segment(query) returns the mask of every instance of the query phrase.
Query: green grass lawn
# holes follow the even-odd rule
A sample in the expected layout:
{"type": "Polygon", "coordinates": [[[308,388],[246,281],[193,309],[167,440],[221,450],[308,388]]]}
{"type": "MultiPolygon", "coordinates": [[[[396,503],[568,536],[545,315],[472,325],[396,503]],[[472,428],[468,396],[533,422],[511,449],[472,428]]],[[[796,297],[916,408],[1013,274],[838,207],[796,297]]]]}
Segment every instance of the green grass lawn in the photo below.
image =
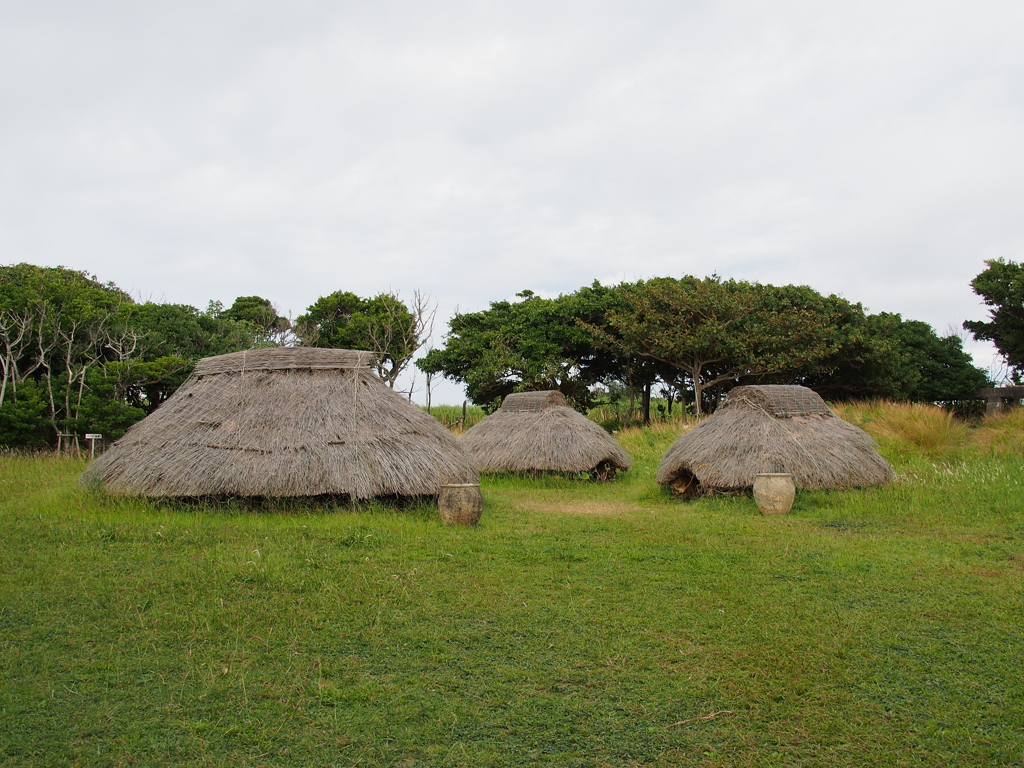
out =
{"type": "Polygon", "coordinates": [[[0,765],[499,766],[1024,765],[1024,456],[958,452],[944,458],[893,443],[885,445],[902,477],[891,487],[844,493],[799,493],[791,516],[765,519],[747,497],[676,502],[654,485],[653,474],[672,431],[631,431],[621,438],[637,463],[616,482],[600,485],[559,478],[484,478],[485,516],[476,528],[444,528],[431,507],[366,510],[187,508],[101,498],[76,486],[83,463],[61,458],[0,456],[0,765]]]}

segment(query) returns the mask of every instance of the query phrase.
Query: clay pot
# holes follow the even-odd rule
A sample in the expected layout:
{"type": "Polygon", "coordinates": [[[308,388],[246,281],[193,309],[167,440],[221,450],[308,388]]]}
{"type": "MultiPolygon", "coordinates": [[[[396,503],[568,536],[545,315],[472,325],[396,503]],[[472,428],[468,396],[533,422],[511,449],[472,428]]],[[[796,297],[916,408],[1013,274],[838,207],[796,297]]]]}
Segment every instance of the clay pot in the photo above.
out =
{"type": "Polygon", "coordinates": [[[795,483],[792,475],[787,473],[761,473],[756,475],[753,485],[753,493],[755,501],[760,511],[765,515],[784,515],[790,511],[795,497],[795,483]]]}
{"type": "Polygon", "coordinates": [[[442,485],[438,500],[438,508],[442,521],[449,525],[474,525],[481,519],[483,508],[483,499],[479,484],[475,483],[442,485]]]}

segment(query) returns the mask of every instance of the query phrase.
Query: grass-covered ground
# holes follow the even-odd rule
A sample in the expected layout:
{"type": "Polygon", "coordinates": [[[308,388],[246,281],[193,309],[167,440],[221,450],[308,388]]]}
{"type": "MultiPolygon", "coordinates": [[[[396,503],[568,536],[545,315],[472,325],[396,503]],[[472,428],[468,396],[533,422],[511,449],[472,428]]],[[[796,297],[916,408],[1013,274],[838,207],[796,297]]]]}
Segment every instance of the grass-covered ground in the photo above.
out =
{"type": "Polygon", "coordinates": [[[83,463],[61,458],[4,456],[0,467],[0,765],[498,766],[1024,765],[1024,454],[1024,422],[1008,420],[971,429],[926,412],[878,406],[844,412],[875,433],[902,476],[891,487],[842,493],[800,493],[790,517],[762,518],[749,497],[677,502],[653,485],[655,466],[678,427],[626,431],[619,436],[636,460],[633,470],[605,486],[554,478],[485,478],[485,514],[478,528],[445,529],[430,508],[364,510],[176,508],[142,502],[104,500],[76,487],[83,463]]]}

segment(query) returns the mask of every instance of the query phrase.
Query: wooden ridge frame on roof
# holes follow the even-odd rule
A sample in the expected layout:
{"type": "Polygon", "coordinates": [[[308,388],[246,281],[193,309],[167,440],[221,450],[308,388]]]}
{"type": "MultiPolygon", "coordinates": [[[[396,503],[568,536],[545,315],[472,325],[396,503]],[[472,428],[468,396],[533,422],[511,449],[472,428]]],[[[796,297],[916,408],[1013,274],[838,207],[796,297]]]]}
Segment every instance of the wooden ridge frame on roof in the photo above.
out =
{"type": "Polygon", "coordinates": [[[370,368],[376,363],[376,356],[370,351],[305,347],[279,348],[254,349],[201,359],[196,366],[195,375],[202,376],[214,374],[263,370],[279,370],[302,369],[328,370],[370,368]]]}

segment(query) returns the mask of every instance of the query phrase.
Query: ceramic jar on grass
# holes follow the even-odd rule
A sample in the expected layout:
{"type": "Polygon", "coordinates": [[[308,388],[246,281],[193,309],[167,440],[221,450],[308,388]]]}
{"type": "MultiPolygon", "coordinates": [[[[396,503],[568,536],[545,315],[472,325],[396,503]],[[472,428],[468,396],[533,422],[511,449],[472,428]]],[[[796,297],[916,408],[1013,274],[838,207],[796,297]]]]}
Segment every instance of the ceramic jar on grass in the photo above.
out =
{"type": "Polygon", "coordinates": [[[755,501],[760,511],[765,515],[785,515],[790,511],[795,497],[795,484],[792,474],[786,473],[760,473],[755,476],[753,487],[753,493],[755,501]]]}
{"type": "Polygon", "coordinates": [[[483,509],[483,499],[479,484],[475,483],[443,484],[438,497],[438,510],[443,522],[448,525],[476,525],[481,518],[483,509]]]}

